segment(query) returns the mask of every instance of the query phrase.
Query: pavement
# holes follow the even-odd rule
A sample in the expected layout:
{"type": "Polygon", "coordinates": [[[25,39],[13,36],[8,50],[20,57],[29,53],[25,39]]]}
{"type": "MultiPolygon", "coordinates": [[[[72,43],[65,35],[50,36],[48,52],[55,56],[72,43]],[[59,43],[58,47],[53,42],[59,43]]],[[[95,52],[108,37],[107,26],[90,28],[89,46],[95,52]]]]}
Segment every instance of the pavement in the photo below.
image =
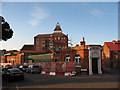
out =
{"type": "Polygon", "coordinates": [[[117,70],[105,67],[103,68],[103,72],[104,74],[115,75],[120,75],[120,71],[116,69],[117,70]]]}

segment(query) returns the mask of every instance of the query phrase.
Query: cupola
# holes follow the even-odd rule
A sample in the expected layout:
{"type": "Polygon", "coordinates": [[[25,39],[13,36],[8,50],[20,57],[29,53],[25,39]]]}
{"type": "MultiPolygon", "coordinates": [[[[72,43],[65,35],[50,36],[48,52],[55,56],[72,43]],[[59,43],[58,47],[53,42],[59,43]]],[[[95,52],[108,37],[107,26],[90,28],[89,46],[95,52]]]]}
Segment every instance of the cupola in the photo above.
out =
{"type": "Polygon", "coordinates": [[[58,21],[54,30],[54,33],[62,33],[62,31],[59,23],[58,21]]]}

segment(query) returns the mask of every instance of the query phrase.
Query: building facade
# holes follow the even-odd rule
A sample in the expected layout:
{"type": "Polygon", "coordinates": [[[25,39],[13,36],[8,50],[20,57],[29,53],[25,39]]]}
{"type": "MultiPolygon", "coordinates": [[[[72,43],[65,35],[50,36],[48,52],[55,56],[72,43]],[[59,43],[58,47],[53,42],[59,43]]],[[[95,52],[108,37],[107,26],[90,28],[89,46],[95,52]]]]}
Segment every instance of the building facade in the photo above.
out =
{"type": "Polygon", "coordinates": [[[50,52],[48,51],[52,50],[56,52],[58,52],[62,49],[64,49],[68,47],[68,36],[62,33],[62,30],[59,24],[58,22],[54,30],[54,33],[50,34],[40,34],[34,37],[34,41],[35,51],[40,52],[50,52]]]}
{"type": "Polygon", "coordinates": [[[24,53],[20,53],[16,54],[12,54],[7,56],[7,63],[16,64],[17,65],[18,64],[19,65],[24,63],[24,53]]]}
{"type": "Polygon", "coordinates": [[[102,74],[101,65],[101,56],[102,50],[101,45],[86,45],[83,37],[83,41],[80,42],[80,46],[70,47],[72,48],[63,49],[62,52],[58,53],[60,54],[55,54],[54,57],[53,61],[57,62],[61,61],[59,62],[74,62],[75,64],[75,69],[77,73],[86,72],[88,72],[86,73],[90,75],[93,74],[102,74]]]}
{"type": "Polygon", "coordinates": [[[105,42],[103,46],[103,50],[102,55],[103,63],[106,67],[117,68],[118,68],[118,66],[120,62],[120,41],[115,41],[115,40],[111,42],[105,42]]]}
{"type": "Polygon", "coordinates": [[[40,34],[34,37],[34,44],[25,44],[20,50],[20,51],[15,52],[17,51],[10,52],[12,51],[7,51],[7,53],[6,54],[2,56],[2,62],[9,63],[15,63],[19,64],[21,63],[23,64],[24,62],[28,62],[28,56],[33,55],[39,55],[43,54],[41,55],[45,54],[46,56],[46,54],[59,52],[63,49],[68,48],[68,36],[62,33],[62,30],[59,23],[58,22],[55,28],[53,33],[51,34],[40,34]]]}

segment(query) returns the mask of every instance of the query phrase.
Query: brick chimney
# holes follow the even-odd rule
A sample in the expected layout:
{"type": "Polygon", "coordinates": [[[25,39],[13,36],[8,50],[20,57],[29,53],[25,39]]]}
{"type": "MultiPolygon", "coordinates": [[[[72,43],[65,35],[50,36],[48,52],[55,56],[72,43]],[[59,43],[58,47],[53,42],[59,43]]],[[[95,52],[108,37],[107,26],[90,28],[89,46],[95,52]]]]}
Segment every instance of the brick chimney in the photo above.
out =
{"type": "Polygon", "coordinates": [[[83,36],[83,41],[80,42],[81,47],[83,45],[85,45],[84,37],[83,36]]]}

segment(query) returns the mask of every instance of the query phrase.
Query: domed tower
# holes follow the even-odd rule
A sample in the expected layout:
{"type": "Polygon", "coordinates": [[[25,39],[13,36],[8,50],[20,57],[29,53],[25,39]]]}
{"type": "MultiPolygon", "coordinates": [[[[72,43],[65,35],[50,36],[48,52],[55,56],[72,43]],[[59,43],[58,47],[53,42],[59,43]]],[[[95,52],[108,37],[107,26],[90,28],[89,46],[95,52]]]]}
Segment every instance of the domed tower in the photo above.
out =
{"type": "Polygon", "coordinates": [[[59,23],[58,21],[54,30],[54,33],[62,33],[62,31],[59,23]]]}

